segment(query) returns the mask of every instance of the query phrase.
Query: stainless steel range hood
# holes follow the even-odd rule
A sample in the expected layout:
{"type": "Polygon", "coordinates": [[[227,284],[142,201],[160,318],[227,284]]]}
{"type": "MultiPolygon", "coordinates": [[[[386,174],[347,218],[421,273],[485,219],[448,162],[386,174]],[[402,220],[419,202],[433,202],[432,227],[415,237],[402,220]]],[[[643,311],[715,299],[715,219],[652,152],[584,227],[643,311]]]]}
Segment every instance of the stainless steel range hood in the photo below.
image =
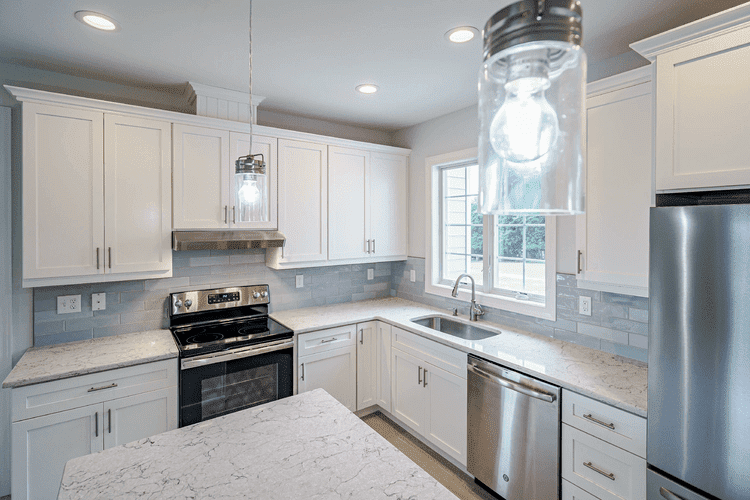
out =
{"type": "Polygon", "coordinates": [[[253,231],[236,230],[232,231],[173,231],[173,250],[177,251],[192,250],[229,250],[271,248],[279,248],[284,246],[285,238],[283,234],[277,231],[253,231]]]}

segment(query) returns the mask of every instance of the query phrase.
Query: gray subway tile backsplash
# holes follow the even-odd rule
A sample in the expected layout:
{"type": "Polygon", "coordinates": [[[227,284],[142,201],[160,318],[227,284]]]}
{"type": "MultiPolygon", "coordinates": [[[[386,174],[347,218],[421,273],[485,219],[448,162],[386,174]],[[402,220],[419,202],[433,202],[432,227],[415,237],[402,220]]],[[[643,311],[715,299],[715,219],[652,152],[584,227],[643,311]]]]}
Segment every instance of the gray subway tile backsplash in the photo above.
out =
{"type": "MultiPolygon", "coordinates": [[[[448,310],[456,308],[465,313],[468,304],[454,299],[429,295],[424,293],[425,259],[410,257],[407,261],[306,268],[278,271],[265,267],[265,256],[263,250],[229,251],[213,251],[173,252],[173,277],[163,279],[36,288],[34,292],[34,345],[39,346],[167,327],[167,297],[169,293],[197,287],[206,288],[267,283],[271,287],[272,299],[271,310],[283,310],[394,296],[448,310]],[[81,294],[82,312],[63,316],[55,314],[57,295],[81,294]],[[92,312],[90,294],[107,292],[107,308],[103,311],[92,312]],[[303,288],[296,288],[295,275],[305,275],[303,288]],[[367,280],[367,269],[374,269],[374,280],[367,280]],[[412,268],[416,273],[416,282],[409,281],[412,268]]],[[[641,361],[647,361],[648,299],[618,294],[578,289],[575,275],[557,274],[557,321],[548,321],[486,307],[486,319],[509,327],[551,337],[641,361]],[[578,298],[581,294],[592,298],[592,316],[578,315],[578,298]]]]}

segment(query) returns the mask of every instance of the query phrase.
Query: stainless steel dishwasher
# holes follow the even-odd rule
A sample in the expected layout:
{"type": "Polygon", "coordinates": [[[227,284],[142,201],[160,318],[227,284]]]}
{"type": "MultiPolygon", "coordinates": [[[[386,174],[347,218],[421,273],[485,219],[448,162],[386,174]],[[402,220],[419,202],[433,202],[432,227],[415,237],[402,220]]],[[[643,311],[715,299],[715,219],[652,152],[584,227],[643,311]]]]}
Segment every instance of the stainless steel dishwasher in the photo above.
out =
{"type": "Polygon", "coordinates": [[[468,362],[468,471],[481,483],[507,500],[555,500],[560,498],[560,388],[508,369],[469,354],[468,362]]]}

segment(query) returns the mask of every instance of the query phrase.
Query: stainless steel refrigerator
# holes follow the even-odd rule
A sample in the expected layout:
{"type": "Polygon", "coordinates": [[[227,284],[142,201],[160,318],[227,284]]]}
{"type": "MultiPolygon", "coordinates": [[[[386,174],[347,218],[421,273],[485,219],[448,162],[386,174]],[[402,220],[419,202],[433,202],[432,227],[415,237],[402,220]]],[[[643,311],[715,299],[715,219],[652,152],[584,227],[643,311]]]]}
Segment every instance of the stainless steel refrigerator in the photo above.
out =
{"type": "Polygon", "coordinates": [[[649,334],[647,486],[648,500],[696,500],[701,499],[750,500],[750,204],[715,204],[717,195],[685,199],[695,206],[658,206],[650,211],[650,311],[649,334]]]}

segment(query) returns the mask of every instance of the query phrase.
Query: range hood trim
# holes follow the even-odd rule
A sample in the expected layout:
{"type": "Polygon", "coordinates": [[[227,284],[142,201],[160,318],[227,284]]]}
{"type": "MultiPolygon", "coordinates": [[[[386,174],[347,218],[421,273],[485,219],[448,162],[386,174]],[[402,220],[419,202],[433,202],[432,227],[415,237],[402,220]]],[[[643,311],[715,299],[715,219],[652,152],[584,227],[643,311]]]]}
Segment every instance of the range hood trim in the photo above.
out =
{"type": "Polygon", "coordinates": [[[233,231],[172,231],[172,247],[175,251],[198,250],[231,250],[273,248],[282,248],[285,244],[285,236],[278,231],[231,230],[233,231]]]}

